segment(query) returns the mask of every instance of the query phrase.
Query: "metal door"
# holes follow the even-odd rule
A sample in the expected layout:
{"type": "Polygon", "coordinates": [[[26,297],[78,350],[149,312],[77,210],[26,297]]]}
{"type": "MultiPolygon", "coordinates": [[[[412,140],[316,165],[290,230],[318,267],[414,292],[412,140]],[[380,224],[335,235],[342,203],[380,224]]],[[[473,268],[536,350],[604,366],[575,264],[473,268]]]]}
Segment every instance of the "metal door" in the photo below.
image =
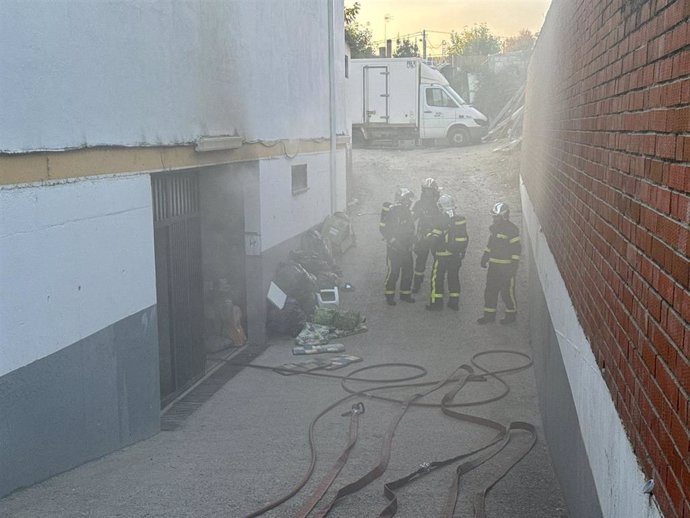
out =
{"type": "Polygon", "coordinates": [[[387,66],[365,66],[363,71],[364,113],[364,120],[367,124],[374,123],[380,123],[387,124],[389,120],[389,72],[387,66]]]}
{"type": "Polygon", "coordinates": [[[158,319],[159,335],[161,406],[166,405],[204,374],[205,354],[203,340],[203,294],[201,256],[199,182],[197,173],[161,174],[152,175],[152,183],[158,319]]]}

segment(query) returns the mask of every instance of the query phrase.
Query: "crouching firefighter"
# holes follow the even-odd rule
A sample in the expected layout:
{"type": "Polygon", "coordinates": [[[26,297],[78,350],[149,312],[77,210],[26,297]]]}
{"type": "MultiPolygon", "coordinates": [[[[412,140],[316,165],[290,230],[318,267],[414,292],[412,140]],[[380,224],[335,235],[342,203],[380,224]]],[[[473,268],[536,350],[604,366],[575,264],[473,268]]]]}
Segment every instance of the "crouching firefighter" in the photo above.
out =
{"type": "Polygon", "coordinates": [[[505,317],[501,320],[501,324],[509,324],[516,321],[517,307],[515,292],[515,279],[520,259],[521,247],[519,231],[516,225],[509,221],[510,210],[507,204],[500,202],[495,204],[491,212],[493,219],[493,223],[490,227],[490,234],[489,241],[481,260],[481,267],[486,268],[488,264],[484,302],[484,312],[482,317],[476,321],[481,325],[495,322],[499,292],[506,308],[505,317]]]}
{"type": "Polygon", "coordinates": [[[400,300],[412,303],[416,301],[412,296],[411,288],[413,273],[413,257],[412,252],[415,236],[415,230],[412,215],[410,208],[415,195],[409,189],[401,188],[396,192],[395,204],[383,203],[379,228],[387,244],[387,272],[384,291],[386,300],[389,305],[396,305],[395,297],[397,282],[400,277],[399,293],[400,300]]]}
{"type": "Polygon", "coordinates": [[[427,235],[434,258],[431,275],[431,282],[430,303],[426,306],[427,310],[433,311],[442,310],[444,305],[444,283],[447,278],[448,290],[448,308],[457,311],[459,307],[460,288],[459,271],[468,243],[468,237],[465,217],[457,214],[453,197],[447,194],[439,196],[438,207],[440,211],[437,222],[427,235]]]}
{"type": "Polygon", "coordinates": [[[426,238],[427,234],[431,231],[433,224],[438,220],[439,210],[437,204],[440,194],[440,188],[434,178],[427,178],[422,182],[420,199],[416,201],[412,209],[413,217],[417,224],[417,239],[414,250],[416,255],[414,270],[414,276],[412,290],[413,293],[418,293],[424,280],[427,260],[430,252],[429,247],[429,242],[426,238]]]}

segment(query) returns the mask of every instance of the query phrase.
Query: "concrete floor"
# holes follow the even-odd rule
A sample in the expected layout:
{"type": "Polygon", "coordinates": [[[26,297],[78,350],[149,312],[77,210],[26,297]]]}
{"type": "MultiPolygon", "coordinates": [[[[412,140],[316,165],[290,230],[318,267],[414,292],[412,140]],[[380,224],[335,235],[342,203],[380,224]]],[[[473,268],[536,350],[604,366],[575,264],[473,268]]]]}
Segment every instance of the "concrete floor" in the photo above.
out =
{"type": "MultiPolygon", "coordinates": [[[[508,349],[531,355],[527,334],[527,304],[521,299],[527,271],[520,269],[518,295],[521,304],[517,325],[481,327],[474,322],[481,314],[485,273],[478,264],[486,244],[491,206],[502,198],[514,207],[513,221],[520,224],[514,158],[492,153],[492,144],[464,148],[427,148],[411,150],[353,150],[357,200],[351,215],[358,242],[340,261],[345,280],[355,285],[355,291],[341,294],[342,308],[359,310],[367,319],[369,332],[341,339],[348,354],[360,356],[364,361],[333,373],[343,374],[364,366],[394,362],[417,364],[429,372],[422,381],[443,379],[479,352],[508,349]],[[459,209],[468,217],[469,249],[461,271],[462,292],[460,312],[430,313],[424,310],[425,296],[413,304],[385,305],[382,290],[385,267],[385,249],[378,233],[378,216],[381,202],[392,199],[396,186],[411,187],[418,195],[422,179],[431,175],[458,200],[459,209]]],[[[177,430],[164,433],[0,500],[0,517],[242,517],[283,495],[301,479],[309,466],[308,424],[325,407],[346,395],[338,379],[303,376],[282,376],[271,371],[245,368],[225,385],[177,430]]],[[[492,518],[555,518],[568,516],[543,436],[533,373],[529,369],[504,377],[511,390],[507,396],[493,403],[457,409],[506,424],[515,420],[533,423],[539,436],[536,445],[487,495],[487,515],[492,518]]],[[[414,471],[420,463],[448,458],[481,446],[496,432],[445,417],[438,408],[411,407],[395,432],[391,458],[386,473],[362,491],[339,502],[329,516],[339,517],[377,516],[387,503],[383,496],[383,484],[414,471]]],[[[378,463],[382,438],[400,406],[366,398],[357,443],[334,486],[334,491],[364,474],[378,463]]],[[[318,454],[314,478],[299,494],[265,516],[276,517],[293,516],[345,446],[349,418],[340,416],[358,399],[347,402],[326,415],[314,428],[318,454]]],[[[455,464],[437,471],[398,492],[400,518],[421,518],[439,516],[455,464]]],[[[513,445],[462,479],[456,516],[473,516],[469,496],[507,466],[507,458],[525,444],[526,435],[518,435],[513,445]]],[[[275,340],[254,363],[271,367],[306,358],[291,355],[291,340],[275,340]]],[[[499,394],[502,389],[496,381],[472,382],[457,396],[457,401],[477,401],[499,394]]],[[[514,355],[496,354],[483,359],[488,369],[502,369],[520,365],[524,360],[514,355]]],[[[365,375],[381,377],[411,373],[407,370],[378,369],[365,375]]],[[[412,394],[410,389],[393,389],[385,393],[397,398],[412,394]]],[[[424,401],[438,403],[447,388],[436,392],[424,401]]]]}

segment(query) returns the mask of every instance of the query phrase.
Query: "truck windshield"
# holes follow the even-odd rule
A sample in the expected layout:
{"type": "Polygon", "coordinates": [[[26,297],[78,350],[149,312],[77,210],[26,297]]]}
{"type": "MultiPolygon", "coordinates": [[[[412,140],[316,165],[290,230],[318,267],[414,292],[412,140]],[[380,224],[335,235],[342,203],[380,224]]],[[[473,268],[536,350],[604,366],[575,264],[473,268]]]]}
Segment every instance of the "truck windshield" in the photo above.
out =
{"type": "Polygon", "coordinates": [[[460,105],[463,105],[468,104],[451,88],[449,87],[444,90],[460,105]]]}

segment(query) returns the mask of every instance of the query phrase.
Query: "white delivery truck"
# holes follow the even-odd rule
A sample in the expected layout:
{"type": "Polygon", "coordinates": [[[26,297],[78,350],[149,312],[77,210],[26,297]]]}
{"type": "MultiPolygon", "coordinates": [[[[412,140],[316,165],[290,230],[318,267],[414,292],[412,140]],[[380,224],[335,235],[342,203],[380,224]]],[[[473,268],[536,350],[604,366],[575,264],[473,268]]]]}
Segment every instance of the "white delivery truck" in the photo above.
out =
{"type": "Polygon", "coordinates": [[[349,108],[352,121],[352,138],[355,145],[364,145],[376,140],[406,140],[447,139],[450,144],[458,146],[478,141],[488,132],[488,121],[486,116],[465,102],[450,86],[448,82],[440,72],[424,63],[420,58],[373,58],[369,59],[354,59],[350,60],[349,83],[349,108]]]}

